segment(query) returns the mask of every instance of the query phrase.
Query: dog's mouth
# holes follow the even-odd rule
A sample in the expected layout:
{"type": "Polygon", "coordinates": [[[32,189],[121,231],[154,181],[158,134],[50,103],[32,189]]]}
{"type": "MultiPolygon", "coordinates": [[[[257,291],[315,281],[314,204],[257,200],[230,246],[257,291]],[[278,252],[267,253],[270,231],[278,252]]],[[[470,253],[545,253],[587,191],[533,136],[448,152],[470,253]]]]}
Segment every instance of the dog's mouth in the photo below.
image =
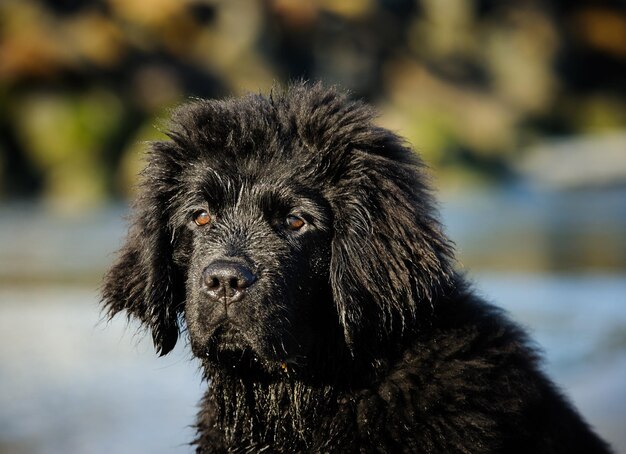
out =
{"type": "Polygon", "coordinates": [[[250,339],[243,333],[241,328],[227,318],[216,328],[210,337],[205,349],[205,358],[219,368],[237,372],[263,371],[273,373],[288,373],[304,363],[307,359],[304,355],[286,352],[283,342],[258,341],[250,339]]]}

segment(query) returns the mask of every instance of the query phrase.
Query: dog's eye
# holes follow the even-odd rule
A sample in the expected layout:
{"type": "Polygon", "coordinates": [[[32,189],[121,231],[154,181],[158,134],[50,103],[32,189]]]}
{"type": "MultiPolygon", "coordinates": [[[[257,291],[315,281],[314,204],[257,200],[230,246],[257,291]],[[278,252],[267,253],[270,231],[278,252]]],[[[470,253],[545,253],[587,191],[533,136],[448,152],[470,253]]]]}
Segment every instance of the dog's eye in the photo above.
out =
{"type": "Polygon", "coordinates": [[[285,219],[285,227],[290,230],[295,231],[299,230],[300,229],[305,225],[305,221],[301,218],[295,215],[288,215],[285,219]]]}
{"type": "Polygon", "coordinates": [[[210,223],[211,221],[211,217],[209,213],[205,210],[199,210],[194,213],[193,216],[194,223],[199,226],[204,226],[210,223]]]}

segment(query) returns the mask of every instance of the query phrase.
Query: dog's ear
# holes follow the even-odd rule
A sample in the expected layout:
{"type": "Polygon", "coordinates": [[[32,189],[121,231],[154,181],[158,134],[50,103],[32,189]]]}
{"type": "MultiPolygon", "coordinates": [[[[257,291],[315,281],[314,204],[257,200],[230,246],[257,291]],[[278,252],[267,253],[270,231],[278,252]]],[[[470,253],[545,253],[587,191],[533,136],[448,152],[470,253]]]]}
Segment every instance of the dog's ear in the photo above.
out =
{"type": "Polygon", "coordinates": [[[408,326],[415,326],[416,317],[424,312],[431,313],[433,299],[450,283],[452,276],[453,248],[445,236],[437,219],[423,164],[415,154],[403,145],[399,138],[384,129],[372,129],[350,153],[334,192],[333,201],[335,216],[331,263],[331,282],[334,298],[348,345],[401,335],[408,326]]]}
{"type": "Polygon", "coordinates": [[[138,319],[142,325],[150,330],[156,350],[162,357],[175,347],[179,333],[179,318],[184,300],[184,284],[181,271],[173,261],[174,245],[176,235],[169,221],[168,204],[176,190],[175,178],[173,174],[177,169],[171,149],[173,145],[167,142],[158,142],[153,144],[146,168],[143,173],[139,196],[133,207],[131,223],[125,245],[121,249],[117,260],[105,276],[102,288],[102,297],[104,306],[110,318],[120,312],[126,312],[128,318],[138,319]]]}

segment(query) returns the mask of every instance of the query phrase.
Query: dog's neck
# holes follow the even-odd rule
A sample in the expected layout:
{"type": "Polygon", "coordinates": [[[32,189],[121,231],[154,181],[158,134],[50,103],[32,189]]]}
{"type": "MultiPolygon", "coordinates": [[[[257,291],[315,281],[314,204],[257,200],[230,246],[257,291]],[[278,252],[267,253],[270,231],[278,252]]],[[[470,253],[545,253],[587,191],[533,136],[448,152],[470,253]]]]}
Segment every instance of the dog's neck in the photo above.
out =
{"type": "MultiPolygon", "coordinates": [[[[251,447],[261,448],[266,445],[292,446],[295,452],[307,445],[314,428],[321,429],[328,424],[327,412],[331,409],[339,409],[346,394],[340,387],[329,384],[306,383],[287,367],[287,370],[280,370],[276,376],[265,380],[249,377],[238,377],[222,371],[213,371],[209,379],[209,388],[205,396],[205,403],[213,412],[200,416],[198,429],[202,438],[204,431],[217,431],[227,446],[235,442],[240,446],[244,440],[251,447]]],[[[327,428],[331,433],[335,429],[327,428]]]]}
{"type": "Polygon", "coordinates": [[[243,439],[255,452],[266,446],[292,446],[291,452],[308,452],[310,439],[341,439],[345,433],[350,433],[355,429],[345,427],[346,421],[354,422],[354,418],[341,418],[342,413],[355,411],[355,402],[363,398],[362,394],[372,387],[372,383],[380,379],[388,369],[387,360],[356,360],[346,349],[346,356],[325,361],[323,365],[321,359],[314,361],[307,367],[277,363],[274,371],[235,371],[231,368],[223,368],[215,364],[205,364],[205,374],[209,385],[203,408],[211,408],[210,412],[200,414],[198,425],[200,440],[204,437],[203,433],[213,433],[227,445],[241,446],[243,439]],[[328,414],[337,414],[337,420],[328,418],[328,414]],[[318,438],[315,433],[325,434],[318,438]]]}

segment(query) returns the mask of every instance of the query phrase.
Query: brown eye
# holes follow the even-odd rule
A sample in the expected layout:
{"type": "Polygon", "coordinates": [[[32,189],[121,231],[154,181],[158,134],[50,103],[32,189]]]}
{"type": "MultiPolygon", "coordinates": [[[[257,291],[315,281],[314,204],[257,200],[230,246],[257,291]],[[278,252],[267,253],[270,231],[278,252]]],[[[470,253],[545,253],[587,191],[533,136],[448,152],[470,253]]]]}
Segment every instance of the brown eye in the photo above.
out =
{"type": "Polygon", "coordinates": [[[301,218],[297,216],[293,215],[288,215],[285,220],[285,227],[290,230],[295,231],[300,229],[305,225],[305,221],[301,218]]]}
{"type": "Polygon", "coordinates": [[[204,226],[210,223],[211,221],[211,217],[209,214],[206,210],[202,210],[195,212],[193,217],[194,221],[195,224],[199,226],[204,226]]]}

